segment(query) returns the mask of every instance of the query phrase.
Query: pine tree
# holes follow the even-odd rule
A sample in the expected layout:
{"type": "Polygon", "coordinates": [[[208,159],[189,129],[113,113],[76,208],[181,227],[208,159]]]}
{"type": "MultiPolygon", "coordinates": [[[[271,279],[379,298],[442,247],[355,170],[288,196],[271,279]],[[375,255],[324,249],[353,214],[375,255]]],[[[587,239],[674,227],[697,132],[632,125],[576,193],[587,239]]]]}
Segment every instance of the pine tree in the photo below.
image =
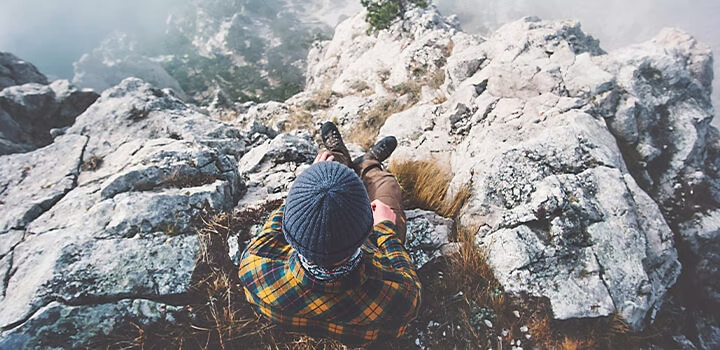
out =
{"type": "Polygon", "coordinates": [[[429,4],[429,0],[361,0],[361,4],[367,9],[368,13],[365,20],[370,24],[370,28],[368,30],[368,34],[374,31],[386,29],[397,19],[403,17],[406,10],[411,6],[417,6],[425,9],[429,4]]]}

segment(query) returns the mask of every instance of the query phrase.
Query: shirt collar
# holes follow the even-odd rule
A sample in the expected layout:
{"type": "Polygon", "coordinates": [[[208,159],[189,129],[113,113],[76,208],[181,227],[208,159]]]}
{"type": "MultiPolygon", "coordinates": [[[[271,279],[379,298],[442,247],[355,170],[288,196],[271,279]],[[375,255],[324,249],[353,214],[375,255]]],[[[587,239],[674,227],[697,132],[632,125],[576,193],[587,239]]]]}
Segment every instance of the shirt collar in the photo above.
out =
{"type": "Polygon", "coordinates": [[[346,290],[357,288],[364,284],[367,279],[365,271],[365,264],[366,254],[362,254],[357,267],[352,271],[346,275],[336,280],[328,281],[323,281],[313,278],[303,267],[297,252],[295,250],[290,257],[286,266],[287,271],[294,276],[301,284],[314,291],[328,293],[335,293],[346,290]]]}
{"type": "Polygon", "coordinates": [[[362,258],[362,250],[359,246],[355,253],[344,262],[336,266],[328,268],[317,265],[307,259],[301,254],[298,251],[298,257],[301,264],[308,274],[315,279],[326,282],[337,280],[349,274],[357,268],[362,258]]]}

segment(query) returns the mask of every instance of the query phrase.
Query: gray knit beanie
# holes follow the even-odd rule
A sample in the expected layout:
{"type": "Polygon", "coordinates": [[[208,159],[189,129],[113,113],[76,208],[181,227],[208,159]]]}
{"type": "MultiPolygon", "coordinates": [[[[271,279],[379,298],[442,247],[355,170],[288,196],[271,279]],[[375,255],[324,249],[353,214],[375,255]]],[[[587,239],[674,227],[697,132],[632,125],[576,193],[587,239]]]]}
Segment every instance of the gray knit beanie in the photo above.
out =
{"type": "Polygon", "coordinates": [[[286,202],[282,225],[285,237],[289,244],[303,256],[310,261],[321,266],[330,266],[339,262],[355,253],[369,235],[373,226],[373,216],[367,192],[361,180],[352,169],[337,162],[328,161],[316,163],[299,175],[291,187],[286,202]]]}

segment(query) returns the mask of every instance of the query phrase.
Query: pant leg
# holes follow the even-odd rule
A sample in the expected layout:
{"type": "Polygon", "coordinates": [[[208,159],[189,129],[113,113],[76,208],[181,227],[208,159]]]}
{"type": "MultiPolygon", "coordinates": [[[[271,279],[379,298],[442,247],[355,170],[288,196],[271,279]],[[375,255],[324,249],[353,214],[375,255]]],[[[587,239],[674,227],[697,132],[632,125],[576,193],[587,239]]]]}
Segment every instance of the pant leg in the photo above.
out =
{"type": "Polygon", "coordinates": [[[334,157],[334,161],[338,162],[345,165],[349,167],[357,172],[357,170],[353,165],[352,160],[349,155],[350,154],[337,151],[332,151],[325,149],[321,149],[318,153],[318,155],[322,154],[323,152],[327,152],[331,153],[334,157]]]}
{"type": "Polygon", "coordinates": [[[392,208],[396,215],[396,222],[395,224],[398,237],[404,244],[406,236],[406,217],[402,205],[402,192],[396,178],[391,174],[383,170],[381,164],[376,160],[365,160],[356,168],[368,192],[370,201],[379,200],[392,208]]]}

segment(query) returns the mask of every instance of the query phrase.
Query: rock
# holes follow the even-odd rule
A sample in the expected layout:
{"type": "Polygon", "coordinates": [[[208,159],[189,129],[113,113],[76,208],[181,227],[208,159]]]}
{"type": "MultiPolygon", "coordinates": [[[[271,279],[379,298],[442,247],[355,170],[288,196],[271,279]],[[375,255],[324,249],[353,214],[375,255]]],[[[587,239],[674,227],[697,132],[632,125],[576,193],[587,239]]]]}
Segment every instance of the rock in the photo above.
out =
{"type": "Polygon", "coordinates": [[[386,89],[383,85],[392,86],[407,82],[420,72],[434,72],[443,66],[452,44],[452,36],[458,32],[457,24],[444,20],[431,4],[431,10],[413,9],[406,13],[407,20],[396,22],[388,31],[381,31],[371,36],[365,35],[368,25],[365,21],[365,12],[361,12],[337,26],[332,41],[314,45],[308,56],[308,65],[306,91],[320,91],[329,88],[333,91],[343,95],[351,93],[353,89],[353,83],[360,81],[367,84],[377,93],[383,94],[386,89]]]}
{"type": "Polygon", "coordinates": [[[299,136],[288,134],[282,134],[251,150],[240,159],[238,167],[241,174],[247,178],[248,192],[239,203],[239,207],[252,207],[277,199],[285,198],[294,179],[311,164],[318,152],[318,148],[307,135],[299,136]]]}
{"type": "Polygon", "coordinates": [[[48,210],[74,188],[80,168],[82,153],[88,138],[83,136],[73,135],[60,137],[50,146],[28,153],[4,156],[0,166],[0,214],[0,232],[5,233],[11,230],[23,230],[31,222],[48,210]]]}
{"type": "Polygon", "coordinates": [[[39,72],[35,66],[28,62],[22,60],[10,53],[6,52],[0,52],[0,91],[10,86],[21,85],[29,83],[48,84],[48,80],[43,74],[39,72]]]}
{"type": "MultiPolygon", "coordinates": [[[[183,307],[170,306],[149,300],[131,299],[93,305],[64,305],[60,302],[52,302],[39,311],[37,316],[30,319],[20,328],[6,333],[0,341],[0,348],[7,349],[32,348],[79,348],[94,344],[100,339],[105,338],[119,326],[132,324],[143,326],[161,323],[173,323],[187,316],[183,307]],[[115,315],[107,318],[106,315],[115,315]]],[[[97,345],[106,345],[102,343],[97,345]]]]}
{"type": "MultiPolygon", "coordinates": [[[[52,142],[53,137],[50,132],[51,129],[68,127],[74,123],[76,117],[83,112],[98,98],[97,94],[89,90],[78,90],[67,81],[60,80],[48,85],[33,83],[9,87],[0,92],[0,139],[9,144],[16,144],[19,151],[27,151],[48,145],[52,142]]],[[[14,149],[8,147],[2,154],[14,153],[14,149]]]]}
{"type": "Polygon", "coordinates": [[[694,275],[691,280],[695,285],[693,292],[701,300],[706,300],[711,301],[716,307],[720,301],[720,283],[717,278],[719,273],[717,267],[720,262],[720,217],[720,211],[716,209],[702,214],[695,215],[693,219],[681,223],[679,227],[681,236],[684,242],[692,265],[688,264],[694,275]]]}
{"type": "Polygon", "coordinates": [[[211,119],[200,111],[186,105],[169,90],[159,90],[136,78],[128,78],[115,87],[104,91],[99,100],[77,119],[75,124],[67,130],[67,134],[91,134],[96,136],[89,140],[84,159],[86,161],[92,156],[103,158],[109,153],[131,140],[149,138],[166,138],[196,142],[216,149],[225,154],[240,156],[246,152],[245,146],[246,140],[241,131],[225,123],[211,119]]]}
{"type": "Polygon", "coordinates": [[[398,159],[427,159],[433,157],[450,160],[454,176],[452,188],[470,182],[472,197],[460,216],[463,225],[484,224],[476,235],[477,242],[488,249],[488,260],[506,291],[549,297],[556,318],[598,317],[618,312],[636,329],[645,328],[648,318],[662,305],[663,297],[681,272],[671,230],[662,210],[636,181],[625,162],[626,157],[617,146],[616,137],[606,126],[604,119],[612,114],[611,108],[620,90],[617,75],[604,66],[615,56],[605,54],[594,39],[584,34],[576,22],[544,22],[530,17],[507,25],[478,46],[456,47],[448,60],[448,69],[453,69],[451,85],[455,92],[443,104],[431,106],[422,103],[404,112],[390,116],[379,135],[399,135],[400,145],[394,155],[398,159]],[[468,62],[465,57],[480,57],[483,61],[468,62]]]}
{"type": "Polygon", "coordinates": [[[599,108],[599,113],[607,118],[609,128],[621,142],[630,169],[639,183],[667,212],[676,211],[682,203],[677,202],[676,186],[706,182],[703,178],[691,178],[696,171],[704,171],[706,158],[703,154],[708,140],[713,113],[708,86],[712,71],[712,56],[710,47],[699,43],[689,35],[678,30],[666,29],[649,42],[617,51],[601,62],[604,69],[616,77],[616,84],[623,88],[616,91],[617,113],[611,108],[599,108]]]}
{"type": "Polygon", "coordinates": [[[76,337],[64,332],[52,338],[53,346],[69,347],[73,344],[89,344],[127,322],[145,323],[171,319],[157,311],[166,309],[176,313],[182,309],[168,305],[187,300],[200,244],[195,226],[201,216],[232,209],[245,190],[234,155],[244,155],[247,136],[239,129],[215,120],[184,104],[169,91],[160,91],[136,79],[130,79],[109,90],[51,145],[30,153],[4,156],[0,168],[3,174],[2,205],[12,205],[12,210],[2,210],[0,265],[2,288],[0,324],[3,344],[47,344],[46,334],[57,327],[94,329],[76,337]]]}
{"type": "Polygon", "coordinates": [[[449,240],[449,235],[453,226],[453,220],[444,218],[433,212],[416,209],[414,210],[406,210],[406,215],[407,233],[405,245],[417,269],[419,269],[429,261],[440,256],[449,254],[454,251],[449,240]]]}

